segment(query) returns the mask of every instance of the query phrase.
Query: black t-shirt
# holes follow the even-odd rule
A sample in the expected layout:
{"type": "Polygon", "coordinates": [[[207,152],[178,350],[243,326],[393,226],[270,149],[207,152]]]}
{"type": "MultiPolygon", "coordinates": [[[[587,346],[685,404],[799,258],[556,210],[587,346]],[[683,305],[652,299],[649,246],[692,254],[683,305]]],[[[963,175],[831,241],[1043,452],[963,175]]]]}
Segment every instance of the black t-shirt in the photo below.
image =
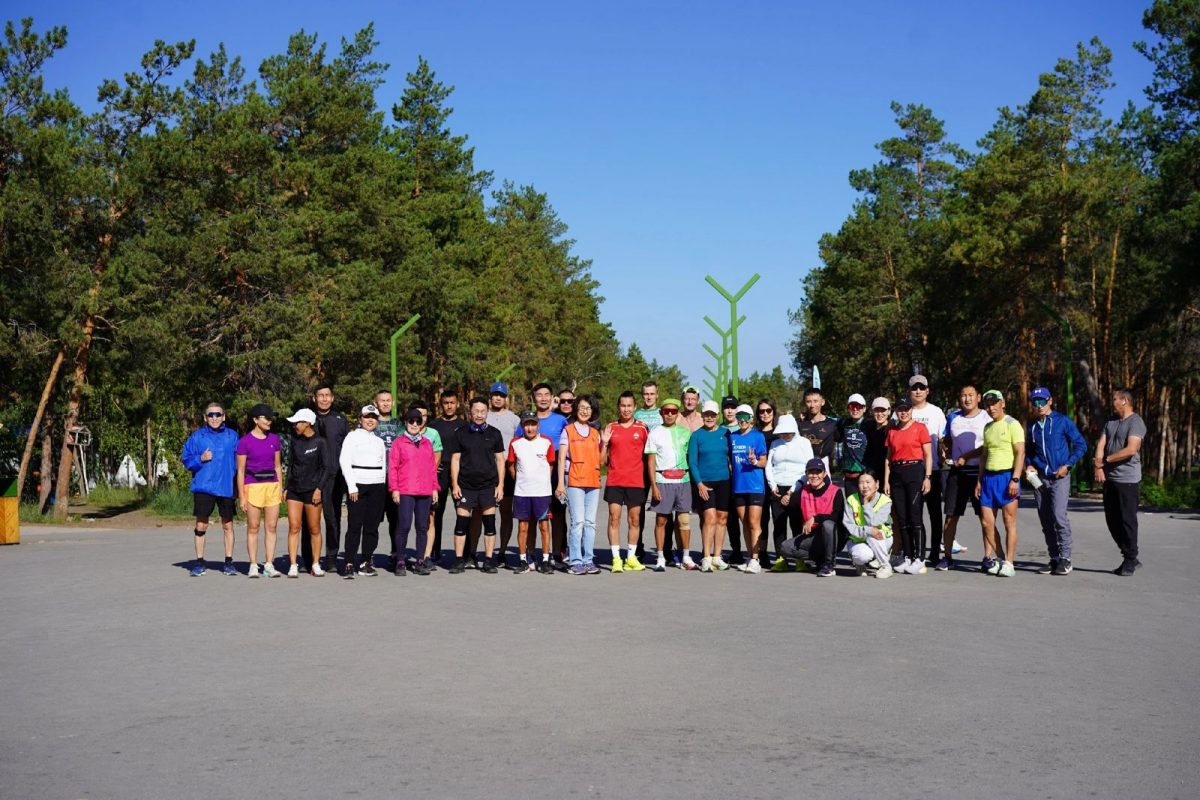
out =
{"type": "Polygon", "coordinates": [[[460,488],[474,490],[494,489],[498,484],[498,476],[495,456],[504,452],[503,436],[497,428],[485,424],[481,430],[476,430],[472,424],[463,424],[454,434],[449,441],[443,441],[443,453],[460,453],[458,484],[460,488]]]}
{"type": "MultiPolygon", "coordinates": [[[[466,424],[465,420],[457,417],[449,420],[438,417],[429,421],[428,425],[436,430],[441,438],[443,446],[439,470],[448,470],[452,452],[450,448],[456,432],[459,428],[466,424]]],[[[443,489],[448,487],[443,485],[443,489]]]]}
{"type": "Polygon", "coordinates": [[[287,468],[287,490],[302,493],[323,487],[329,477],[327,444],[322,437],[315,435],[308,437],[291,435],[287,468]]]}
{"type": "Polygon", "coordinates": [[[882,481],[884,473],[886,458],[886,441],[887,433],[891,426],[887,424],[880,428],[872,418],[864,427],[867,435],[867,444],[863,462],[866,467],[874,472],[878,480],[882,481]]]}
{"type": "Polygon", "coordinates": [[[806,419],[798,423],[799,434],[809,440],[812,446],[816,458],[831,458],[835,450],[838,423],[837,419],[827,416],[823,421],[813,422],[806,419]]]}

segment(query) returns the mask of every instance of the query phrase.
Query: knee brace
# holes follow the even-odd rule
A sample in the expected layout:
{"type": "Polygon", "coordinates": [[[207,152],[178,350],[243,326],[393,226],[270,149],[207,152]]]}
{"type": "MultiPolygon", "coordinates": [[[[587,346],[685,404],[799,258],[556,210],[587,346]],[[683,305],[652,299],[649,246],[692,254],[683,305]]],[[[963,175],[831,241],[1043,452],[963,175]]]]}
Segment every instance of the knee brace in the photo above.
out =
{"type": "Polygon", "coordinates": [[[690,514],[678,514],[676,521],[676,526],[679,531],[684,532],[690,532],[690,514]]]}
{"type": "Polygon", "coordinates": [[[496,536],[496,515],[494,514],[482,515],[482,528],[485,536],[496,536]]]}
{"type": "Polygon", "coordinates": [[[197,527],[193,531],[195,537],[203,537],[206,535],[207,529],[202,530],[197,527]]]}
{"type": "Polygon", "coordinates": [[[454,536],[459,537],[466,537],[470,527],[471,518],[468,516],[456,516],[456,519],[454,531],[454,536]]]}

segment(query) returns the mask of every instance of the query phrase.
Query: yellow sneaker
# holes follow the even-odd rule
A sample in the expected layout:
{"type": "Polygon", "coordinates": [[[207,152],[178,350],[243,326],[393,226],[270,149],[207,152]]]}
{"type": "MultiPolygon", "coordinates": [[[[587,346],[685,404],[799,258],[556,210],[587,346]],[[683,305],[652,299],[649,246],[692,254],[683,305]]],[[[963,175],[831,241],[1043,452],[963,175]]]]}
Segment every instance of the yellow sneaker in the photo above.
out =
{"type": "Polygon", "coordinates": [[[623,567],[623,571],[643,571],[645,568],[636,557],[636,555],[631,553],[624,561],[623,567]]]}
{"type": "Polygon", "coordinates": [[[624,571],[623,561],[618,557],[614,557],[612,562],[611,571],[613,573],[619,573],[624,571]]]}
{"type": "Polygon", "coordinates": [[[788,566],[786,560],[782,557],[778,557],[773,562],[770,568],[770,572],[777,573],[782,573],[788,571],[788,566]]]}

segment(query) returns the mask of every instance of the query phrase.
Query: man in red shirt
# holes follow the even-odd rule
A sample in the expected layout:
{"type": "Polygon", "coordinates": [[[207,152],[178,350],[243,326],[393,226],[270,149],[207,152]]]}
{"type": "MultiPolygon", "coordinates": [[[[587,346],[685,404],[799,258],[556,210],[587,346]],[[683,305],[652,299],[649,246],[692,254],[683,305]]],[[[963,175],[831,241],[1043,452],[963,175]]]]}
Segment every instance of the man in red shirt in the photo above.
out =
{"type": "Polygon", "coordinates": [[[608,464],[608,470],[604,498],[609,510],[608,535],[612,556],[612,573],[644,570],[635,553],[646,498],[643,457],[648,431],[645,425],[634,419],[636,401],[633,392],[627,391],[621,394],[618,401],[618,421],[607,425],[601,434],[602,449],[601,462],[608,464]],[[627,509],[627,556],[623,561],[620,554],[620,523],[622,506],[627,509]]]}

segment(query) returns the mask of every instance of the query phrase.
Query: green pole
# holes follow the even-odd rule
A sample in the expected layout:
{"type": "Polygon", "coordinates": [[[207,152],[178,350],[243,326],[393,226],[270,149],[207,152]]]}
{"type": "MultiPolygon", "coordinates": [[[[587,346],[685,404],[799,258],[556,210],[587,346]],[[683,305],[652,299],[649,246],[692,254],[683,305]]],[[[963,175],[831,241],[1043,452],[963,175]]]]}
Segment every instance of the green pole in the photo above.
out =
{"type": "Polygon", "coordinates": [[[706,276],[706,281],[724,297],[730,303],[730,333],[729,362],[731,394],[737,397],[739,389],[737,329],[740,323],[737,311],[737,303],[760,278],[759,274],[755,273],[743,286],[738,292],[732,294],[723,287],[711,276],[706,276]]]}
{"type": "Polygon", "coordinates": [[[506,368],[494,377],[493,382],[498,382],[502,380],[506,375],[514,369],[517,365],[516,363],[512,363],[506,368]]]}
{"type": "MultiPolygon", "coordinates": [[[[1057,321],[1062,331],[1064,338],[1065,363],[1066,413],[1074,422],[1073,364],[1072,347],[1073,331],[1068,319],[1043,301],[1038,301],[1042,308],[1057,321]]],[[[1072,490],[1078,489],[1076,481],[1076,471],[1072,469],[1072,490]]]]}
{"type": "Polygon", "coordinates": [[[736,388],[731,385],[731,338],[733,338],[735,329],[745,322],[746,318],[744,315],[737,319],[730,330],[724,330],[707,315],[703,318],[722,339],[722,352],[719,357],[709,348],[705,347],[717,360],[719,369],[718,386],[721,391],[736,395],[736,388]]]}
{"type": "Polygon", "coordinates": [[[391,335],[389,344],[390,348],[391,380],[391,390],[394,402],[397,397],[397,372],[398,368],[397,361],[397,344],[400,337],[420,318],[420,314],[414,314],[409,320],[391,335]]]}

